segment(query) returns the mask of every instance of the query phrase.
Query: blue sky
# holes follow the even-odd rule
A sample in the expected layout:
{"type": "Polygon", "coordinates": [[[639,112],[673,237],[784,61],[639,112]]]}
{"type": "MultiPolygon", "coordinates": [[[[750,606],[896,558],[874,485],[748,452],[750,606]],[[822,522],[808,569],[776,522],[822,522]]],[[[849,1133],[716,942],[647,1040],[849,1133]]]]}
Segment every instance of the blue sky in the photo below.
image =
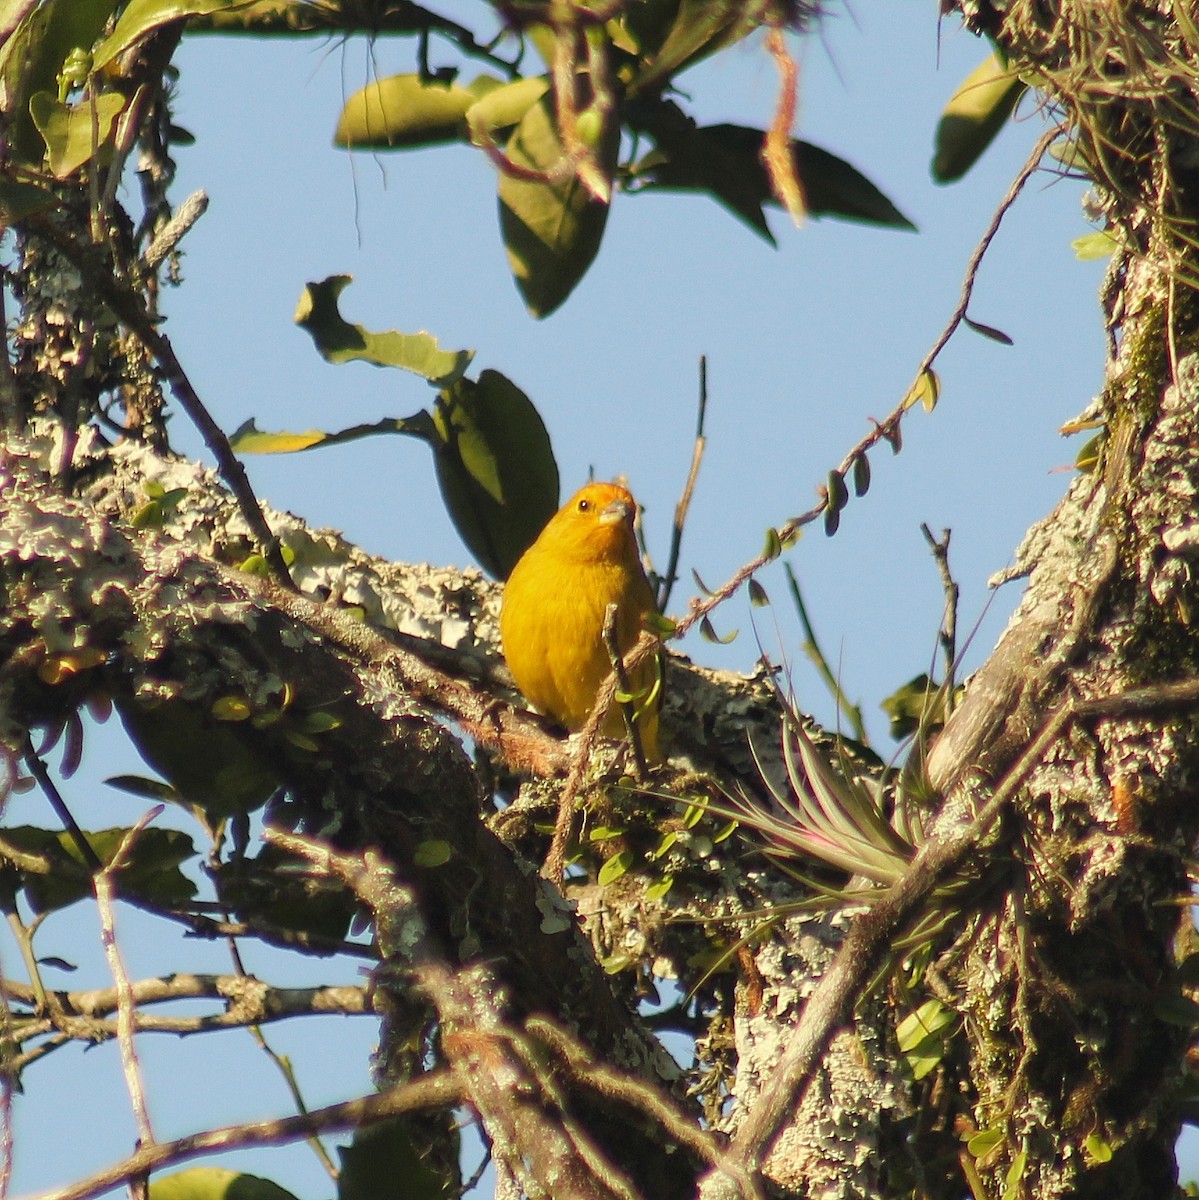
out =
{"type": "MultiPolygon", "coordinates": [[[[700,354],[709,356],[709,439],[682,560],[713,586],[761,550],[764,530],[809,507],[830,466],[901,398],[955,305],[968,256],[1044,124],[1029,106],[962,184],[940,189],[928,177],[933,133],[941,106],[987,50],[921,0],[838,6],[800,46],[802,95],[797,134],[854,162],[920,227],[914,235],[822,220],[797,230],[775,213],[775,251],[708,200],[668,195],[617,196],[597,263],[562,310],[541,323],[530,319],[508,275],[496,225],[494,168],[466,147],[353,158],[330,145],[341,100],[372,76],[414,69],[410,44],[190,40],[180,52],[177,120],[199,139],[180,153],[177,199],[202,186],[211,208],[185,242],[185,286],[165,299],[170,337],[205,403],[228,431],[253,416],[264,429],[331,428],[413,412],[433,399],[421,380],[359,364],[334,368],[320,360],[291,317],[305,281],[352,273],[342,312],[373,329],[425,330],[512,378],[538,404],[555,446],[565,494],[588,477],[625,474],[643,505],[650,550],[664,562],[671,515],[690,461],[700,354]]],[[[877,701],[932,663],[943,596],[918,525],[953,529],[951,561],[962,590],[961,625],[970,629],[987,603],[986,577],[1006,564],[1027,526],[1050,510],[1068,482],[1078,442],[1062,440],[1057,427],[1084,408],[1102,381],[1102,330],[1095,296],[1105,264],[1076,261],[1069,242],[1086,233],[1081,184],[1038,174],[1008,218],[980,273],[971,314],[1015,338],[1010,348],[962,331],[938,363],[944,391],[936,412],[907,417],[902,455],[876,452],[870,495],[851,503],[833,540],[813,528],[790,554],[824,645],[884,752],[890,745],[877,701]]],[[[470,564],[441,506],[427,448],[395,436],[248,465],[259,496],[392,559],[470,564]]],[[[59,1051],[31,1069],[16,1111],[16,1194],[65,1182],[129,1152],[133,1134],[114,1046],[59,1051]],[[95,1095],[96,1103],[64,1114],[63,1096],[95,1095]]],[[[145,1070],[159,1137],[290,1109],[280,1080],[242,1032],[186,1041],[145,1039],[145,1070]]],[[[371,1022],[327,1019],[271,1029],[271,1041],[293,1056],[309,1103],[315,1106],[365,1091],[371,1022]]],[[[700,120],[766,124],[776,101],[776,70],[757,41],[688,73],[681,81],[700,120]]],[[[65,787],[86,826],[131,822],[143,809],[97,781],[138,767],[115,727],[95,732],[84,772],[65,787]]],[[[175,969],[228,970],[223,950],[179,940],[125,909],[119,930],[133,976],[175,969]]],[[[39,945],[81,964],[57,986],[103,985],[107,978],[88,907],[80,905],[49,922],[39,945]]],[[[333,1192],[302,1147],[220,1160],[272,1177],[308,1200],[333,1192]]],[[[738,598],[715,617],[719,630],[742,629],[732,646],[688,643],[689,654],[708,665],[747,670],[756,656],[747,604],[738,598]]],[[[777,563],[762,578],[776,605],[762,628],[766,646],[791,659],[798,654],[798,631],[777,563]]],[[[354,976],[353,963],[296,964],[252,947],[249,967],[278,982],[336,981],[354,976]]],[[[1019,595],[1009,587],[984,618],[967,665],[982,662],[1019,595]]],[[[799,702],[826,721],[834,714],[815,676],[797,665],[799,702]]],[[[38,796],[14,799],[13,821],[47,821],[38,796]]],[[[172,429],[179,448],[201,454],[200,440],[177,415],[172,429]]],[[[434,45],[434,65],[453,60],[434,45]]],[[[479,6],[454,5],[459,20],[479,6]]]]}

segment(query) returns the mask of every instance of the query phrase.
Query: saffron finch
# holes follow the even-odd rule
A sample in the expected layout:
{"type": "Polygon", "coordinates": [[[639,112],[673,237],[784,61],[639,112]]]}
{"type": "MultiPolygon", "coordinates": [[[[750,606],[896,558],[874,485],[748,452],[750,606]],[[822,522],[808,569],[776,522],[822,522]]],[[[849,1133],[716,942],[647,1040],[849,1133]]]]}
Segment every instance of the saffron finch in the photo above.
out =
{"type": "MultiPolygon", "coordinates": [[[[640,637],[644,616],[656,610],[653,594],[640,560],[634,530],[635,501],[625,488],[610,483],[592,483],[580,489],[550,521],[514,567],[504,589],[500,625],[504,652],[510,671],[523,694],[539,711],[573,731],[584,725],[613,667],[602,637],[607,604],[617,604],[616,641],[623,656],[640,637]]],[[[640,711],[636,720],[641,744],[647,760],[658,761],[658,715],[660,692],[647,704],[646,699],[657,680],[659,664],[652,656],[632,671],[628,681],[640,711]]],[[[623,736],[625,728],[620,706],[615,703],[606,716],[600,732],[611,737],[623,736]]]]}

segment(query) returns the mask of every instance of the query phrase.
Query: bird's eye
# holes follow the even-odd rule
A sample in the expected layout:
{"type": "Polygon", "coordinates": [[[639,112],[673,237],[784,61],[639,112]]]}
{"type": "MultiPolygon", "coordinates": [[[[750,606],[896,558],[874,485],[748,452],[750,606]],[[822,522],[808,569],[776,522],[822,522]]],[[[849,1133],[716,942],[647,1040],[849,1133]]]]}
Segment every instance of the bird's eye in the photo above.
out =
{"type": "Polygon", "coordinates": [[[591,503],[588,499],[583,499],[578,502],[577,509],[581,512],[587,512],[591,507],[591,503]]]}

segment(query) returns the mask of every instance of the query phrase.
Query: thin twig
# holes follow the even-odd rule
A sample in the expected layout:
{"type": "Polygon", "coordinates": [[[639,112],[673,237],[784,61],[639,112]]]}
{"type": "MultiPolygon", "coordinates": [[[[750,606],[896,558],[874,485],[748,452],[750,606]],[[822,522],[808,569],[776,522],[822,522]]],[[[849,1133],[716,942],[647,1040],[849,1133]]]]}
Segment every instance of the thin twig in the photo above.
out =
{"type": "Polygon", "coordinates": [[[126,1085],[137,1124],[140,1142],[145,1146],[155,1142],[135,1045],[135,1005],[130,981],[122,960],[116,938],[114,910],[117,874],[125,867],[137,839],[150,822],[163,811],[161,805],[148,812],[126,832],[109,864],[94,875],[93,886],[100,925],[101,941],[117,993],[117,1037],[126,1085]]]}
{"type": "Polygon", "coordinates": [[[296,590],[283,559],[279,543],[266,521],[243,465],[233,452],[226,435],[205,407],[166,336],[159,331],[139,295],[92,265],[91,255],[44,220],[31,220],[30,224],[65,256],[113,313],[143,344],[156,361],[165,380],[213,454],[220,474],[232,493],[256,543],[275,580],[290,591],[296,590]]]}
{"type": "Polygon", "coordinates": [[[23,762],[46,796],[56,814],[69,834],[90,871],[97,872],[103,870],[103,864],[80,827],[71,814],[45,766],[34,750],[31,739],[27,733],[23,753],[23,762]]]}
{"type": "Polygon", "coordinates": [[[960,590],[950,571],[948,555],[951,536],[950,529],[944,529],[940,540],[936,539],[925,522],[920,527],[932,553],[939,573],[945,598],[945,609],[939,637],[945,663],[944,692],[944,714],[946,718],[952,712],[954,704],[955,672],[957,663],[956,626],[960,590]]]}
{"type": "MultiPolygon", "coordinates": [[[[632,691],[628,674],[625,668],[617,638],[617,621],[620,607],[614,603],[606,605],[602,636],[617,683],[618,694],[631,697],[632,691]]],[[[636,700],[630,699],[618,701],[633,752],[638,780],[644,780],[648,773],[640,732],[636,719],[636,700]]]]}
{"type": "MultiPolygon", "coordinates": [[[[918,381],[926,374],[965,318],[981,261],[1010,209],[1037,167],[1047,148],[1063,132],[1060,123],[1045,132],[1035,145],[1033,151],[1003,198],[968,263],[960,300],[942,333],[922,360],[916,375],[918,381]]],[[[778,554],[769,547],[766,552],[744,565],[722,586],[703,600],[692,599],[689,613],[679,620],[673,636],[680,639],[698,622],[739,590],[744,583],[778,554]]],[[[845,455],[836,470],[843,477],[852,471],[855,461],[884,439],[896,446],[903,417],[911,406],[908,394],[882,422],[874,422],[874,429],[858,441],[845,455]]],[[[806,526],[826,512],[829,502],[827,492],[822,489],[821,498],[811,510],[788,519],[777,531],[778,540],[785,546],[806,526]]]]}
{"type": "Polygon", "coordinates": [[[211,1153],[261,1146],[286,1144],[318,1131],[330,1133],[375,1123],[412,1112],[455,1105],[463,1099],[462,1089],[452,1071],[436,1070],[385,1092],[325,1107],[308,1114],[224,1127],[140,1148],[125,1159],[68,1186],[34,1195],[27,1200],[87,1200],[153,1171],[211,1153]]]}
{"type": "Polygon", "coordinates": [[[672,531],[672,539],[666,571],[659,581],[658,612],[665,612],[674,586],[678,579],[678,567],[685,524],[706,445],[705,425],[708,395],[707,382],[707,355],[701,355],[699,361],[699,390],[696,432],[691,463],[684,489],[675,509],[672,531]]]}

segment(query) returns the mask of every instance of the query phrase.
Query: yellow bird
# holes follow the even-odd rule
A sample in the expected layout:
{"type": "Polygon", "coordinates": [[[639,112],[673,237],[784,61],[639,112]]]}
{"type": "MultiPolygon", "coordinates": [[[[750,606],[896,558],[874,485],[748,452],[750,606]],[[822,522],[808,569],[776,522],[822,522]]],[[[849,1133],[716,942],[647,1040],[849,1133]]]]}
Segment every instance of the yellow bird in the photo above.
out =
{"type": "MultiPolygon", "coordinates": [[[[586,723],[600,688],[612,671],[602,634],[607,604],[617,604],[616,635],[622,656],[639,639],[646,615],[656,611],[653,594],[641,563],[634,531],[635,502],[627,489],[610,483],[592,483],[580,489],[550,521],[514,567],[504,589],[500,625],[505,659],[520,690],[539,711],[573,731],[586,723]]],[[[659,663],[653,655],[632,672],[628,682],[642,710],[636,722],[646,759],[658,761],[658,716],[661,689],[648,706],[644,700],[657,681],[659,663]]],[[[626,732],[619,704],[611,706],[600,732],[617,738],[626,732]]]]}

